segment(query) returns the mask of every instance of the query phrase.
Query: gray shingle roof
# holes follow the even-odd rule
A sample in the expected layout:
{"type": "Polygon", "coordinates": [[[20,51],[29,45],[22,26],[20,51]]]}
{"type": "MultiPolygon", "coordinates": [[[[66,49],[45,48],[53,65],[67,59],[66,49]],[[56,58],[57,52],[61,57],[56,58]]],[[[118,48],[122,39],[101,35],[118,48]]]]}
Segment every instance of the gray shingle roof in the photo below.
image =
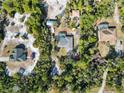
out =
{"type": "Polygon", "coordinates": [[[27,53],[24,45],[21,44],[19,45],[15,48],[10,56],[10,59],[17,61],[25,61],[27,58],[27,53]]]}
{"type": "Polygon", "coordinates": [[[62,48],[66,48],[67,52],[71,50],[73,50],[73,44],[74,40],[73,39],[73,35],[67,35],[64,33],[59,33],[58,38],[58,47],[62,48]]]}

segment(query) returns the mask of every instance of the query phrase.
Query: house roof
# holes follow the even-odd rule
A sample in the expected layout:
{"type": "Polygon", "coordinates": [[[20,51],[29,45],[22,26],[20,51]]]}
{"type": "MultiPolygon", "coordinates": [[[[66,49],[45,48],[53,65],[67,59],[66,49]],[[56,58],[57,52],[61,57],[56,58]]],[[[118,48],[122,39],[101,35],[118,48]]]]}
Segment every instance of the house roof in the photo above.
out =
{"type": "Polygon", "coordinates": [[[59,40],[58,45],[59,46],[65,47],[68,42],[68,40],[65,33],[59,33],[58,38],[58,42],[59,40]]]}
{"type": "Polygon", "coordinates": [[[25,45],[21,44],[17,46],[13,49],[13,51],[10,56],[10,59],[18,61],[25,61],[27,58],[27,54],[26,50],[25,45]]]}
{"type": "Polygon", "coordinates": [[[99,20],[98,22],[98,19],[95,25],[97,28],[98,32],[98,36],[99,42],[109,42],[110,45],[115,45],[116,43],[116,37],[117,39],[116,34],[116,27],[113,21],[112,21],[108,19],[103,19],[99,20]]]}
{"type": "Polygon", "coordinates": [[[57,37],[58,43],[58,47],[62,48],[66,48],[66,50],[67,52],[71,50],[73,50],[73,44],[74,40],[73,39],[73,35],[68,35],[65,33],[59,33],[57,37]]]}
{"type": "Polygon", "coordinates": [[[104,30],[98,31],[99,42],[105,42],[103,41],[108,42],[109,42],[110,45],[115,45],[116,43],[116,32],[114,31],[112,31],[108,29],[104,30]]]}

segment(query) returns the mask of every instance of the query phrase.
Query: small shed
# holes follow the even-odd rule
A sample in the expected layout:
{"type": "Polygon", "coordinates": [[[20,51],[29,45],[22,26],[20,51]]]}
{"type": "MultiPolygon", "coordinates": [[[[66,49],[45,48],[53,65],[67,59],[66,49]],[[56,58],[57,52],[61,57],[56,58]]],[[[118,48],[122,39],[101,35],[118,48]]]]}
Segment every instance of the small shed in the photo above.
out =
{"type": "Polygon", "coordinates": [[[47,26],[51,27],[58,24],[58,21],[55,19],[47,19],[46,24],[47,26]]]}

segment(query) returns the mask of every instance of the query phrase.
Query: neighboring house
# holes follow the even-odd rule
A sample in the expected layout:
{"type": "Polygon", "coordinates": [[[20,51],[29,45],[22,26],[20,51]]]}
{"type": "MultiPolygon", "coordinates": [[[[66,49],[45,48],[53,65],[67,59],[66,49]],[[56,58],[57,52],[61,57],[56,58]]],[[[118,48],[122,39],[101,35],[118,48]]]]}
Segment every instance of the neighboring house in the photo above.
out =
{"type": "Polygon", "coordinates": [[[104,58],[108,53],[109,51],[110,46],[109,48],[109,45],[113,46],[118,56],[124,56],[124,35],[121,28],[117,28],[116,23],[115,21],[111,21],[107,19],[105,20],[106,19],[98,21],[97,21],[95,25],[95,30],[99,31],[98,32],[98,45],[100,53],[104,58]]]}
{"type": "Polygon", "coordinates": [[[109,26],[109,23],[107,22],[103,22],[99,24],[98,24],[97,28],[98,32],[98,38],[99,42],[105,42],[110,44],[111,45],[115,45],[116,43],[116,38],[117,40],[115,28],[117,27],[113,26],[109,26]]]}
{"type": "Polygon", "coordinates": [[[23,75],[27,75],[31,73],[34,68],[36,64],[40,54],[39,55],[39,50],[33,46],[35,39],[33,36],[33,35],[27,33],[27,31],[25,23],[29,17],[31,15],[29,14],[24,14],[22,15],[18,13],[15,13],[14,18],[12,18],[8,16],[7,19],[9,24],[5,27],[4,32],[5,36],[3,41],[1,42],[0,47],[0,62],[4,62],[6,65],[6,69],[5,71],[7,75],[11,76],[15,74],[15,73],[19,73],[19,72],[23,74],[23,75]]]}
{"type": "Polygon", "coordinates": [[[97,31],[98,39],[98,46],[101,56],[104,57],[109,53],[110,49],[109,45],[110,46],[115,46],[117,41],[117,36],[116,29],[117,31],[116,26],[116,25],[114,21],[111,21],[107,19],[100,19],[102,20],[97,20],[96,24],[95,25],[95,30],[97,31]]]}
{"type": "Polygon", "coordinates": [[[16,42],[9,42],[8,44],[4,46],[3,52],[1,56],[0,57],[0,62],[4,62],[8,65],[7,66],[5,71],[7,75],[11,76],[15,73],[18,73],[22,75],[27,75],[31,72],[27,70],[29,66],[33,64],[33,60],[34,60],[36,56],[35,57],[36,53],[32,51],[28,48],[24,45],[26,44],[21,43],[17,44],[16,42]]]}

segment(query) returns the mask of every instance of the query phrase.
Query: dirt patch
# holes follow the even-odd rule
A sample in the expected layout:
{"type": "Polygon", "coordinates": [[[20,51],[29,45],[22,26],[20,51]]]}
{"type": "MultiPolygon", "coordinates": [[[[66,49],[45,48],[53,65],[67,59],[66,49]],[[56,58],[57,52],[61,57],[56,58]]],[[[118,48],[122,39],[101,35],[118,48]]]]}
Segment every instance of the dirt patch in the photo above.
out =
{"type": "Polygon", "coordinates": [[[105,42],[99,42],[98,48],[100,53],[102,57],[104,57],[108,54],[109,50],[109,48],[105,42]]]}
{"type": "Polygon", "coordinates": [[[1,52],[0,50],[1,55],[5,57],[8,57],[11,53],[12,51],[16,46],[18,44],[12,41],[6,43],[8,44],[3,46],[4,48],[1,52]]]}

